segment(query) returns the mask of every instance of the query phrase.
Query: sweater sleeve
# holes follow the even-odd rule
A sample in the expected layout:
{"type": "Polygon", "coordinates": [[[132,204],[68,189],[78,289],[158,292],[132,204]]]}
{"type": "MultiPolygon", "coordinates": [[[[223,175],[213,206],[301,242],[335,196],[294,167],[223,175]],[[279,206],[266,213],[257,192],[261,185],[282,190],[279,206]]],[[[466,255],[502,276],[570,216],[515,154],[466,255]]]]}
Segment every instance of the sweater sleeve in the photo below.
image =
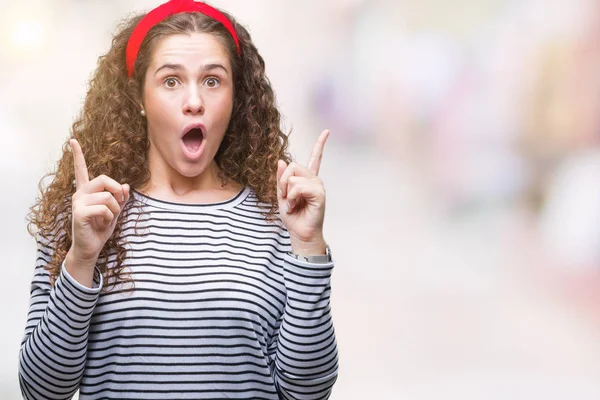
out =
{"type": "Polygon", "coordinates": [[[284,278],[287,296],[284,312],[282,316],[278,332],[269,346],[269,355],[273,377],[281,399],[329,399],[333,385],[337,379],[338,365],[337,344],[330,310],[331,278],[334,262],[326,264],[315,264],[298,260],[285,254],[284,278]]]}
{"type": "Polygon", "coordinates": [[[99,297],[102,286],[102,277],[96,269],[93,288],[88,288],[80,284],[68,274],[63,262],[62,269],[54,285],[50,284],[49,275],[45,267],[51,258],[52,250],[38,237],[36,265],[31,286],[30,303],[24,338],[21,345],[19,357],[19,378],[23,399],[70,399],[78,389],[86,360],[88,331],[92,314],[99,297]]]}

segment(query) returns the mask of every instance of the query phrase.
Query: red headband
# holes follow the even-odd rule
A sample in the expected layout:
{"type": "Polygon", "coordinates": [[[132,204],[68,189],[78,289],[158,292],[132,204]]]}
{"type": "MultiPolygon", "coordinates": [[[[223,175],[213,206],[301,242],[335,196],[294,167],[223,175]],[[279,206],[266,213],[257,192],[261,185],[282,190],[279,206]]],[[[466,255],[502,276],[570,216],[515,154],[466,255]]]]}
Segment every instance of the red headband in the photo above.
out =
{"type": "Polygon", "coordinates": [[[146,35],[151,28],[171,15],[187,12],[199,12],[219,22],[229,31],[237,46],[238,55],[241,51],[237,35],[231,22],[226,16],[216,9],[204,3],[191,0],[170,0],[147,13],[135,27],[128,41],[126,51],[126,65],[129,77],[133,75],[134,65],[141,45],[146,35]]]}

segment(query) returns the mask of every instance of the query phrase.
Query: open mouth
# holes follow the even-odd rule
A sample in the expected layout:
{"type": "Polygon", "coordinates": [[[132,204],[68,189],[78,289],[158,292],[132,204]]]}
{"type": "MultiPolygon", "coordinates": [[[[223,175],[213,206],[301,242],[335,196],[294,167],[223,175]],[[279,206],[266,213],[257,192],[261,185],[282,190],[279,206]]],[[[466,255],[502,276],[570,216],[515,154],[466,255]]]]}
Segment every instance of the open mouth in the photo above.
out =
{"type": "Polygon", "coordinates": [[[203,139],[203,134],[201,128],[191,128],[182,138],[183,142],[186,147],[192,152],[197,151],[200,147],[202,143],[203,139]]]}

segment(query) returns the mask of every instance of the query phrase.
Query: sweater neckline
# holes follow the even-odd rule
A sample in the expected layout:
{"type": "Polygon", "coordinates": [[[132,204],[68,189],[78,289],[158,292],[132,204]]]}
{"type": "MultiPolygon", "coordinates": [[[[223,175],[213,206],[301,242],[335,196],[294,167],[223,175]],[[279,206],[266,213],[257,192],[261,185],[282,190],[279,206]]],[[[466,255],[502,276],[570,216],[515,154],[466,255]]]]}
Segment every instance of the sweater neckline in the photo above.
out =
{"type": "Polygon", "coordinates": [[[136,200],[146,205],[165,210],[193,212],[200,212],[217,209],[230,209],[235,207],[241,203],[247,198],[251,191],[249,187],[245,186],[235,195],[229,199],[220,202],[202,203],[188,203],[172,202],[158,199],[151,197],[132,188],[132,194],[136,200]]]}

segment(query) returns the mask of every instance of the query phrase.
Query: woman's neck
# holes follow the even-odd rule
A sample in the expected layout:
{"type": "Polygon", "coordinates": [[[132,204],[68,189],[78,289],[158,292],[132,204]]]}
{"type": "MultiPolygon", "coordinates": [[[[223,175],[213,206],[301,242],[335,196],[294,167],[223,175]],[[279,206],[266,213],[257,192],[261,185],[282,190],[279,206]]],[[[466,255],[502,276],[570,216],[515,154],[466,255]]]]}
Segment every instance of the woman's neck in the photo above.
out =
{"type": "Polygon", "coordinates": [[[149,182],[136,190],[151,197],[161,200],[173,202],[186,203],[211,203],[225,201],[235,196],[241,190],[242,185],[232,180],[219,176],[221,170],[213,160],[201,175],[194,177],[188,177],[178,174],[170,174],[158,171],[150,170],[151,176],[149,182]]]}

